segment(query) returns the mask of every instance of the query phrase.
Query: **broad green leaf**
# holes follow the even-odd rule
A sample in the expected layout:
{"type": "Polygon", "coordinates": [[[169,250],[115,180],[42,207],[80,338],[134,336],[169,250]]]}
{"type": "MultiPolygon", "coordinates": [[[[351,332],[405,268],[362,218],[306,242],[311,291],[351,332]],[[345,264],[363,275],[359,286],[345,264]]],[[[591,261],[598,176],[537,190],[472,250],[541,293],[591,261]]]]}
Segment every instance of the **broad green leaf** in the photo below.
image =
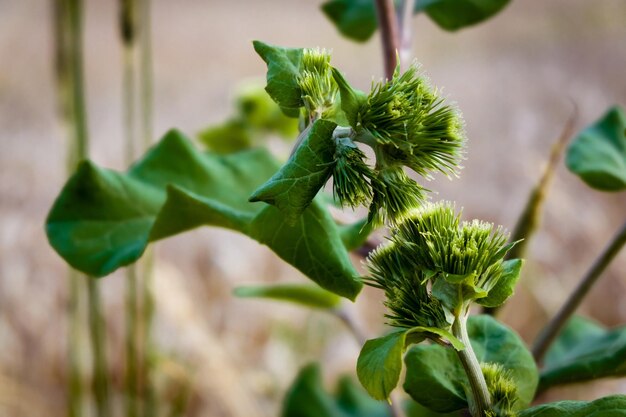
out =
{"type": "Polygon", "coordinates": [[[275,206],[282,211],[289,223],[295,223],[310,204],[319,191],[329,179],[332,172],[332,166],[334,159],[335,143],[332,137],[336,124],[325,120],[317,120],[310,129],[303,131],[304,138],[290,158],[281,169],[264,184],[255,191],[250,198],[251,202],[262,201],[275,206]]]}
{"type": "MultiPolygon", "coordinates": [[[[405,356],[406,374],[404,389],[418,403],[436,412],[447,413],[463,409],[468,407],[466,392],[469,387],[469,382],[461,364],[454,350],[437,345],[417,345],[408,350],[405,356]]],[[[521,409],[527,406],[533,399],[536,390],[538,379],[537,369],[531,354],[517,334],[491,317],[482,315],[470,317],[468,324],[468,331],[474,351],[480,362],[500,363],[509,372],[518,389],[518,399],[516,406],[521,409]]]]}
{"type": "Polygon", "coordinates": [[[612,108],[599,120],[579,133],[569,147],[566,154],[566,164],[570,171],[576,174],[591,187],[603,191],[620,191],[626,189],[626,116],[623,109],[617,106],[612,108]]]}
{"type": "Polygon", "coordinates": [[[322,309],[332,309],[337,307],[340,302],[340,298],[336,295],[317,286],[305,284],[275,284],[277,285],[254,286],[247,286],[235,288],[234,293],[237,297],[254,298],[266,298],[290,302],[310,307],[322,309]]]}
{"type": "Polygon", "coordinates": [[[327,18],[333,22],[342,35],[350,39],[361,42],[368,40],[377,29],[377,18],[373,0],[331,0],[326,2],[322,5],[322,9],[327,18]]]}
{"type": "Polygon", "coordinates": [[[593,322],[579,317],[573,317],[547,353],[540,381],[541,390],[555,385],[585,381],[600,378],[626,376],[626,327],[608,330],[593,322]]]}
{"type": "Polygon", "coordinates": [[[222,154],[226,154],[248,149],[252,146],[253,140],[253,136],[249,127],[243,122],[236,120],[229,120],[221,124],[209,127],[198,133],[199,140],[210,150],[216,153],[222,154]]]}
{"type": "Polygon", "coordinates": [[[407,331],[403,330],[394,332],[384,337],[368,340],[364,345],[359,355],[357,363],[357,375],[362,385],[373,398],[379,400],[387,400],[391,391],[397,386],[402,368],[402,361],[407,331]]]}
{"type": "Polygon", "coordinates": [[[503,274],[497,283],[488,293],[487,297],[477,300],[477,303],[486,307],[497,307],[503,304],[514,292],[515,285],[519,279],[523,260],[519,259],[511,259],[503,262],[503,274]]]}
{"type": "Polygon", "coordinates": [[[268,68],[267,75],[267,83],[266,90],[272,98],[280,107],[285,114],[291,117],[298,117],[300,108],[303,104],[301,95],[302,93],[297,81],[300,70],[303,52],[302,48],[285,48],[269,45],[257,40],[253,42],[254,49],[266,63],[268,68]]]}
{"type": "Polygon", "coordinates": [[[405,410],[407,417],[463,417],[465,416],[462,412],[458,411],[450,413],[438,413],[431,410],[425,407],[414,401],[407,401],[405,404],[405,410]]]}
{"type": "Polygon", "coordinates": [[[327,392],[322,385],[320,367],[316,364],[311,364],[302,369],[286,395],[281,416],[288,417],[390,417],[388,407],[383,403],[370,398],[348,378],[342,378],[339,383],[337,395],[333,395],[327,392]]]}
{"type": "Polygon", "coordinates": [[[372,399],[355,380],[347,375],[339,379],[337,394],[336,396],[338,405],[343,410],[350,416],[357,417],[391,417],[390,409],[386,403],[372,399]]]}
{"type": "Polygon", "coordinates": [[[275,207],[247,202],[247,196],[277,169],[278,163],[265,150],[253,150],[227,155],[198,152],[181,132],[171,131],[125,174],[100,168],[85,161],[68,181],[52,207],[46,223],[48,239],[56,251],[73,267],[89,275],[99,277],[107,275],[120,267],[135,262],[143,253],[148,243],[203,225],[224,227],[246,234],[260,242],[266,244],[277,254],[324,288],[337,294],[353,299],[362,286],[342,242],[335,224],[326,210],[315,202],[294,226],[287,225],[282,214],[275,207]]]}
{"type": "Polygon", "coordinates": [[[369,236],[375,229],[375,225],[371,222],[367,222],[367,218],[365,218],[350,224],[342,225],[338,226],[340,235],[343,243],[347,250],[352,251],[361,248],[366,243],[369,236]]]}
{"type": "Polygon", "coordinates": [[[422,3],[418,1],[416,7],[416,11],[425,11],[428,16],[441,28],[448,31],[455,31],[462,28],[476,24],[488,19],[502,10],[511,0],[437,0],[439,1],[427,2],[422,3]]]}
{"type": "Polygon", "coordinates": [[[356,129],[358,124],[358,115],[361,108],[367,100],[367,95],[362,91],[353,89],[337,68],[333,68],[332,71],[333,76],[338,86],[341,99],[341,107],[350,126],[356,129]]]}
{"type": "Polygon", "coordinates": [[[592,401],[562,401],[551,403],[541,405],[527,409],[519,413],[518,417],[626,417],[626,396],[622,395],[615,395],[602,398],[592,401]]]}

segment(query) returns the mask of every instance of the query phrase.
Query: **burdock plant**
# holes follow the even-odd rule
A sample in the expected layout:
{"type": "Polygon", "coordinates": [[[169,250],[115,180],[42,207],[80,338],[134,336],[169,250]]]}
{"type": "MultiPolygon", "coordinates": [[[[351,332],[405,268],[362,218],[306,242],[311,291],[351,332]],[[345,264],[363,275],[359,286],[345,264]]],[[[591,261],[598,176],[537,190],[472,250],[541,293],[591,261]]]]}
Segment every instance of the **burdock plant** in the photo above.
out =
{"type": "MultiPolygon", "coordinates": [[[[509,237],[501,228],[482,221],[461,221],[452,204],[441,202],[416,208],[394,227],[389,242],[376,249],[368,258],[369,276],[364,282],[385,291],[388,323],[403,330],[391,334],[393,344],[402,352],[411,344],[427,339],[454,349],[466,373],[470,385],[469,400],[470,410],[474,416],[490,415],[505,416],[512,412],[515,396],[510,394],[515,388],[505,370],[489,363],[481,364],[473,351],[467,331],[467,322],[472,303],[493,307],[500,305],[512,294],[513,287],[518,278],[522,261],[517,259],[504,261],[504,257],[514,244],[507,243],[509,237]],[[481,367],[489,370],[487,379],[481,367]]],[[[397,382],[397,377],[381,390],[381,385],[373,383],[371,362],[373,357],[380,355],[381,338],[366,342],[359,359],[358,372],[363,384],[374,397],[384,399],[397,382]]],[[[401,354],[396,356],[396,362],[401,360],[401,354]]]]}
{"type": "Polygon", "coordinates": [[[254,47],[268,64],[268,92],[286,113],[299,114],[305,127],[290,158],[283,168],[253,194],[250,201],[263,201],[276,206],[294,223],[320,190],[332,176],[334,183],[334,194],[342,206],[369,205],[368,221],[376,225],[394,224],[404,219],[408,212],[426,201],[427,190],[405,172],[405,167],[428,180],[435,171],[450,176],[456,175],[465,142],[462,118],[454,106],[447,103],[432,86],[415,63],[402,73],[398,67],[391,78],[373,83],[369,94],[352,88],[340,72],[330,64],[330,56],[325,50],[279,48],[256,42],[254,47]],[[374,157],[371,163],[357,144],[366,145],[372,149],[374,157]],[[298,191],[290,194],[296,183],[298,191]]]}

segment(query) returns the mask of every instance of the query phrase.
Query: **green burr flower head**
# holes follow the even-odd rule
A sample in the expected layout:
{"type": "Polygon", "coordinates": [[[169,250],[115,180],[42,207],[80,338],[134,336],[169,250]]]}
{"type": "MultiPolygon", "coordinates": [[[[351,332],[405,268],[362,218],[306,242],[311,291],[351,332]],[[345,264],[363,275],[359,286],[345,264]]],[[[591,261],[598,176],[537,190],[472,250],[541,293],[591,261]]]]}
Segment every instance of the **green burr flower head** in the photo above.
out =
{"type": "Polygon", "coordinates": [[[450,324],[446,319],[446,315],[440,302],[431,296],[426,285],[428,278],[422,271],[408,268],[401,250],[395,243],[390,242],[373,251],[368,259],[369,277],[364,279],[366,284],[384,290],[386,298],[384,305],[390,310],[386,315],[391,326],[403,328],[411,328],[419,326],[440,328],[446,330],[450,328],[450,324]]]}
{"type": "Polygon", "coordinates": [[[488,291],[496,284],[503,272],[502,259],[510,247],[507,243],[508,235],[501,227],[496,227],[491,223],[475,220],[461,223],[452,204],[444,203],[428,204],[412,213],[405,221],[398,225],[394,239],[398,244],[406,249],[407,256],[415,266],[438,273],[452,281],[471,279],[471,284],[488,291]]]}
{"type": "Polygon", "coordinates": [[[520,260],[503,262],[503,257],[513,244],[507,244],[508,235],[492,224],[479,221],[462,222],[452,203],[441,202],[433,204],[428,203],[407,213],[402,221],[393,227],[389,243],[375,250],[368,260],[370,276],[365,283],[384,290],[387,297],[385,304],[391,311],[389,317],[392,325],[406,327],[429,324],[444,329],[451,316],[459,314],[474,301],[502,302],[513,292],[507,288],[514,285],[519,269],[520,260]],[[518,268],[512,268],[516,261],[518,268]],[[498,286],[494,293],[489,292],[498,286]]]}
{"type": "Polygon", "coordinates": [[[388,223],[395,224],[403,220],[410,211],[422,205],[425,200],[425,189],[408,176],[400,166],[393,167],[385,167],[377,171],[377,176],[372,180],[373,196],[369,211],[368,220],[375,224],[381,224],[388,223]]]}
{"type": "Polygon", "coordinates": [[[332,68],[330,64],[330,54],[324,49],[314,48],[316,49],[304,49],[302,59],[302,68],[298,77],[297,81],[302,93],[302,99],[308,112],[320,116],[324,116],[325,112],[332,108],[338,95],[338,88],[332,74],[332,68]]]}
{"type": "Polygon", "coordinates": [[[517,387],[509,371],[504,368],[501,364],[495,363],[481,363],[481,368],[492,402],[492,409],[488,411],[488,416],[499,417],[515,417],[516,413],[512,410],[517,399],[517,387]]]}
{"type": "Polygon", "coordinates": [[[418,67],[414,64],[401,75],[397,70],[391,80],[374,84],[365,104],[360,111],[359,118],[361,125],[373,138],[389,159],[410,168],[422,176],[429,177],[431,172],[438,171],[448,175],[455,175],[461,158],[465,140],[462,117],[454,107],[445,103],[436,90],[432,89],[426,79],[419,74],[418,67]]]}
{"type": "Polygon", "coordinates": [[[333,190],[335,196],[342,206],[349,206],[353,208],[368,203],[372,198],[372,191],[370,182],[374,176],[374,172],[365,162],[366,155],[348,138],[340,138],[336,143],[335,158],[335,162],[333,170],[333,190]]]}

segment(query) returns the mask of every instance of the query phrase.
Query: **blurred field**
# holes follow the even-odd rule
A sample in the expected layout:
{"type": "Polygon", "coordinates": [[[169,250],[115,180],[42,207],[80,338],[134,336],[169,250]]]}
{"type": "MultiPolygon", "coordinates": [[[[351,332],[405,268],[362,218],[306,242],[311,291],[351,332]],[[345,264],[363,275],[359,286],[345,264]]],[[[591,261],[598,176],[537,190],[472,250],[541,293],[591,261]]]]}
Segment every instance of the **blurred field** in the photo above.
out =
{"type": "MultiPolygon", "coordinates": [[[[423,17],[414,19],[414,53],[435,84],[460,105],[466,120],[470,146],[460,180],[437,179],[430,187],[439,190],[438,198],[455,200],[466,218],[482,218],[512,228],[532,185],[537,180],[552,142],[557,138],[575,103],[579,110],[578,129],[595,120],[612,104],[626,105],[626,2],[619,0],[516,0],[501,14],[486,24],[454,34],[444,33],[423,17]]],[[[304,281],[299,273],[275,259],[267,249],[231,232],[206,228],[157,244],[155,339],[158,347],[157,371],[166,402],[183,380],[192,385],[188,416],[275,416],[284,390],[300,365],[317,358],[324,362],[329,377],[353,370],[359,347],[333,318],[294,307],[232,298],[230,289],[241,283],[304,281]]],[[[50,2],[0,0],[0,417],[64,416],[67,278],[65,265],[47,244],[43,229],[44,216],[64,181],[64,138],[56,117],[50,2]]],[[[250,46],[253,39],[289,46],[318,46],[333,49],[333,62],[363,89],[383,71],[378,37],[359,45],[343,40],[319,10],[320,1],[253,1],[225,2],[190,0],[183,2],[155,0],[153,8],[156,128],[157,135],[174,126],[192,135],[209,124],[226,118],[232,107],[232,95],[242,79],[263,78],[266,68],[250,46]]],[[[503,318],[529,341],[561,302],[626,217],[626,195],[609,195],[591,191],[561,166],[547,201],[541,232],[532,243],[523,286],[504,312],[503,318]]],[[[91,156],[100,165],[122,169],[121,54],[117,33],[117,1],[89,2],[87,6],[85,49],[91,156]]],[[[622,253],[589,297],[582,312],[610,326],[626,322],[626,253],[622,253]]],[[[109,338],[108,352],[114,385],[119,388],[123,374],[123,273],[103,279],[109,338]]],[[[367,289],[353,308],[366,329],[373,333],[383,328],[379,293],[367,289]]],[[[599,383],[594,389],[576,387],[551,394],[556,399],[573,392],[581,399],[593,398],[601,392],[626,392],[626,380],[599,383]]]]}

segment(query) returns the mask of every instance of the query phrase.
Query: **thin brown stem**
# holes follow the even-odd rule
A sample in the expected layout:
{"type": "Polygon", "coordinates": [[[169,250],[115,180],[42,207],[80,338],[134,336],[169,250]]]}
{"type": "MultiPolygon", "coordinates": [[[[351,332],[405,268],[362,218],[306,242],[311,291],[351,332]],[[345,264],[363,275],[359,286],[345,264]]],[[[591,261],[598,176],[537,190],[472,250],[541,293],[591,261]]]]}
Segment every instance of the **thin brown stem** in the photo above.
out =
{"type": "Polygon", "coordinates": [[[540,363],[552,343],[561,330],[589,292],[598,279],[614,258],[619,252],[626,242],[626,222],[624,224],[611,242],[580,282],[578,286],[555,316],[540,334],[535,343],[532,350],[536,361],[540,363]]]}
{"type": "Polygon", "coordinates": [[[397,65],[397,58],[400,42],[398,23],[396,17],[395,8],[393,0],[376,0],[376,9],[381,35],[385,73],[386,79],[391,79],[397,65]]]}

